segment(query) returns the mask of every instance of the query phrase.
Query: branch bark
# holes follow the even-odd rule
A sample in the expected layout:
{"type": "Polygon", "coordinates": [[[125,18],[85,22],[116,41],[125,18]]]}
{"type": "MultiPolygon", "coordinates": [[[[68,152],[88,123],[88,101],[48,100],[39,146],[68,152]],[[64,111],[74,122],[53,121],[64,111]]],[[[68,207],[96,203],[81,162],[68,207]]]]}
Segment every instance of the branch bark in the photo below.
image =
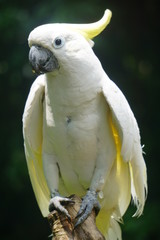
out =
{"type": "Polygon", "coordinates": [[[75,203],[76,204],[71,205],[67,205],[66,208],[71,216],[71,220],[66,217],[63,213],[56,211],[55,210],[48,215],[48,219],[52,232],[53,236],[52,240],[105,240],[104,236],[100,233],[96,226],[95,222],[96,218],[95,211],[93,210],[89,217],[79,226],[75,229],[74,230],[74,225],[76,221],[75,217],[76,217],[82,201],[80,198],[74,195],[75,196],[71,196],[75,203]]]}

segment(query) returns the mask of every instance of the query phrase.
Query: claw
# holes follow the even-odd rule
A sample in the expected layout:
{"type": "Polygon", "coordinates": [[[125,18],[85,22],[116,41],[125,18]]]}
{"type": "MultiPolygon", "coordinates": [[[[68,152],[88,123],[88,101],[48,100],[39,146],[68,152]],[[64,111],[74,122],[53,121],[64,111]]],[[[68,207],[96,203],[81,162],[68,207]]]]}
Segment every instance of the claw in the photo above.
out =
{"type": "Polygon", "coordinates": [[[62,200],[61,203],[64,207],[65,206],[69,204],[75,204],[75,201],[71,199],[67,198],[64,199],[66,200],[62,200]]]}
{"type": "Polygon", "coordinates": [[[85,213],[80,217],[78,219],[74,226],[74,229],[81,224],[87,219],[90,214],[92,210],[90,211],[83,212],[85,213]]]}
{"type": "Polygon", "coordinates": [[[76,218],[78,218],[78,219],[74,227],[75,228],[79,225],[83,223],[88,217],[92,211],[92,210],[94,207],[97,215],[100,209],[100,205],[97,199],[97,193],[94,191],[89,190],[86,195],[83,199],[79,212],[77,214],[76,218]]]}
{"type": "Polygon", "coordinates": [[[86,209],[87,205],[86,207],[86,204],[83,204],[83,201],[80,207],[80,210],[78,212],[76,216],[76,218],[79,218],[86,209]]]}
{"type": "Polygon", "coordinates": [[[70,219],[71,219],[71,217],[68,212],[65,208],[64,206],[68,204],[74,204],[74,201],[72,199],[64,197],[62,197],[59,195],[57,196],[53,196],[55,197],[51,198],[49,206],[49,210],[50,212],[54,210],[56,210],[63,213],[70,219]]]}

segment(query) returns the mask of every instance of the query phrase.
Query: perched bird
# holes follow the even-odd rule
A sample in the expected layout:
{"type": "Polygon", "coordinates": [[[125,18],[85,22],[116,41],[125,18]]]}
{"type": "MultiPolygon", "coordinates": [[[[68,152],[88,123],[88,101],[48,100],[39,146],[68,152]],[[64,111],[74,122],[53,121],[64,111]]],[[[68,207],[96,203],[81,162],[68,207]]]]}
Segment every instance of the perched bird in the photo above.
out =
{"type": "Polygon", "coordinates": [[[143,212],[147,191],[147,182],[146,167],[143,156],[138,126],[135,118],[126,99],[120,90],[109,78],[104,71],[100,62],[92,50],[94,44],[92,39],[101,33],[108,24],[112,15],[110,10],[106,10],[102,19],[94,23],[86,24],[48,24],[37,27],[30,33],[28,41],[30,49],[29,58],[33,71],[39,74],[32,86],[25,107],[23,118],[23,132],[26,158],[32,185],[37,201],[43,216],[47,216],[49,212],[48,208],[55,208],[70,216],[62,203],[66,202],[70,203],[69,195],[74,194],[84,198],[78,214],[76,226],[82,223],[88,216],[94,207],[99,211],[97,218],[97,226],[105,236],[107,240],[121,239],[121,232],[119,224],[130,203],[132,197],[137,209],[135,216],[140,216],[143,212]]]}

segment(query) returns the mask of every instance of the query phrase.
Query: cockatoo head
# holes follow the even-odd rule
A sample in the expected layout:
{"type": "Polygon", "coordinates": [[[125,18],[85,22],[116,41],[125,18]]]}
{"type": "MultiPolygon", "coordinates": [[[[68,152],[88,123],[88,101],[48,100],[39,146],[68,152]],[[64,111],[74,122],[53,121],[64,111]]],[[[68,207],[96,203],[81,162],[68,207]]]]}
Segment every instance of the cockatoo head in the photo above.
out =
{"type": "Polygon", "coordinates": [[[107,26],[110,21],[111,15],[112,15],[110,10],[106,10],[102,19],[97,22],[89,24],[48,24],[42,25],[34,29],[30,34],[28,40],[30,48],[29,56],[29,60],[32,66],[33,71],[38,74],[50,72],[53,72],[58,69],[65,66],[70,63],[70,59],[73,63],[75,56],[79,59],[82,54],[85,59],[89,50],[90,52],[93,45],[92,39],[100,33],[107,26]]]}

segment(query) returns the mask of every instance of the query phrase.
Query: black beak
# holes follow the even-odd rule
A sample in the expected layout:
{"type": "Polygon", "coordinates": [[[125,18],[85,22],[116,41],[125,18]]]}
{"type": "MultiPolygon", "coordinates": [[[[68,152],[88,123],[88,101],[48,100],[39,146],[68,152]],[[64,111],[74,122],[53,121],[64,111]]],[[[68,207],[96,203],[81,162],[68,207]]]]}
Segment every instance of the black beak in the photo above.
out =
{"type": "Polygon", "coordinates": [[[32,70],[38,74],[46,73],[48,72],[52,72],[54,70],[59,68],[59,65],[57,60],[53,54],[50,50],[37,45],[33,45],[30,50],[29,55],[29,60],[32,66],[32,70]]]}

